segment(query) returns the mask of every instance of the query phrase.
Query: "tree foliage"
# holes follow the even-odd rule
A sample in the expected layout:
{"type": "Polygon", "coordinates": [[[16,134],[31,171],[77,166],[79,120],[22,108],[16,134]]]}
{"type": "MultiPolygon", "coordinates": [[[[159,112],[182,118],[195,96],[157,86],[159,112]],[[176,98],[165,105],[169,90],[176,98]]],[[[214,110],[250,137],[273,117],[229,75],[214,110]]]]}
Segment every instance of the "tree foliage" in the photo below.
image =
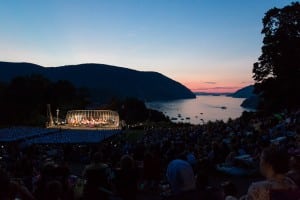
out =
{"type": "Polygon", "coordinates": [[[55,109],[60,108],[60,115],[64,115],[68,110],[76,108],[77,109],[84,108],[87,104],[87,94],[76,88],[68,81],[61,81],[53,82],[40,75],[30,75],[32,76],[17,77],[12,80],[9,84],[0,86],[0,96],[1,100],[0,102],[1,110],[0,121],[2,125],[44,125],[47,119],[47,104],[52,105],[52,113],[55,113],[55,109]]]}
{"type": "Polygon", "coordinates": [[[261,95],[262,99],[260,106],[264,109],[270,109],[270,110],[286,108],[292,108],[299,107],[300,76],[300,4],[297,2],[280,9],[278,8],[272,8],[266,13],[263,19],[263,25],[262,34],[264,34],[262,53],[257,62],[253,66],[253,77],[256,82],[255,87],[255,91],[261,95]]]}
{"type": "Polygon", "coordinates": [[[144,102],[138,99],[134,98],[127,98],[122,100],[117,98],[112,98],[107,105],[104,106],[99,109],[109,109],[114,110],[118,112],[120,116],[120,119],[125,121],[128,124],[135,124],[141,122],[149,121],[154,122],[168,122],[170,121],[162,112],[150,109],[147,108],[144,102]]]}

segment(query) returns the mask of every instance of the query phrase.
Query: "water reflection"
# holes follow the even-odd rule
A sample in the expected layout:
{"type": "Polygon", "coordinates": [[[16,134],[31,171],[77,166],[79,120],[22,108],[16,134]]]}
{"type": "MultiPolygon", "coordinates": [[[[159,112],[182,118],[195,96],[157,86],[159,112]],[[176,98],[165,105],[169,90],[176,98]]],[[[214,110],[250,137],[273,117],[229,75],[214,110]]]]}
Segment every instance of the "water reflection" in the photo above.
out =
{"type": "Polygon", "coordinates": [[[166,115],[170,117],[174,122],[189,122],[193,124],[200,124],[204,123],[208,121],[222,120],[226,121],[230,118],[234,119],[241,116],[242,112],[246,110],[240,106],[244,99],[242,98],[235,98],[224,96],[197,96],[196,99],[190,99],[170,101],[150,102],[146,103],[147,107],[158,110],[162,112],[166,115]]]}

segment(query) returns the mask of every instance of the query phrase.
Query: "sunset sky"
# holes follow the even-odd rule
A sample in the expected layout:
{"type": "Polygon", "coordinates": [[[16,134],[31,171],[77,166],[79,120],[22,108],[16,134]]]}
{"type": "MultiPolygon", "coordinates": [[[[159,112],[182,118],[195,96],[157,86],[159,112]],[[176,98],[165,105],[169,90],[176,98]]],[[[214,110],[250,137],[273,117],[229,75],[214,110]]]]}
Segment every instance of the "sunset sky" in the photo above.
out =
{"type": "Polygon", "coordinates": [[[29,62],[48,67],[86,63],[100,63],[120,66],[143,71],[157,71],[183,84],[194,91],[211,92],[232,92],[252,83],[252,66],[261,53],[262,37],[261,32],[264,13],[275,6],[280,8],[293,2],[286,0],[149,0],[52,0],[47,1],[31,0],[2,0],[0,4],[0,61],[21,62],[29,62]]]}

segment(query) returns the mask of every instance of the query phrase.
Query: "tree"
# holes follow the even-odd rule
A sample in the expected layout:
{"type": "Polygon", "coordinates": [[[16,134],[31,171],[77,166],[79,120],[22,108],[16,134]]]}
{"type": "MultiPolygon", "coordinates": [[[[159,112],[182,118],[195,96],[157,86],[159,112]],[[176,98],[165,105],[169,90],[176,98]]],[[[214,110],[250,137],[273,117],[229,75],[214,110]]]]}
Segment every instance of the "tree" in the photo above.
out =
{"type": "Polygon", "coordinates": [[[44,125],[47,119],[46,112],[46,105],[51,104],[53,109],[59,108],[61,111],[61,115],[65,115],[68,110],[77,109],[83,109],[89,102],[87,101],[88,95],[83,89],[78,89],[69,82],[62,80],[56,82],[52,82],[43,76],[34,74],[36,75],[20,77],[15,77],[8,85],[0,84],[0,104],[1,110],[0,121],[1,125],[44,125]]]}
{"type": "Polygon", "coordinates": [[[297,2],[280,9],[276,8],[270,9],[265,15],[263,19],[263,25],[262,34],[264,34],[262,53],[257,62],[253,66],[253,77],[256,83],[255,86],[255,92],[261,95],[261,99],[260,108],[267,110],[277,110],[285,108],[299,108],[300,74],[300,4],[297,2]]]}
{"type": "Polygon", "coordinates": [[[98,109],[107,109],[114,110],[118,112],[121,120],[123,120],[128,124],[136,124],[136,123],[149,121],[154,122],[169,122],[170,120],[161,112],[156,110],[148,109],[143,101],[140,100],[135,98],[117,99],[119,98],[114,97],[109,101],[107,105],[103,105],[98,109]]]}

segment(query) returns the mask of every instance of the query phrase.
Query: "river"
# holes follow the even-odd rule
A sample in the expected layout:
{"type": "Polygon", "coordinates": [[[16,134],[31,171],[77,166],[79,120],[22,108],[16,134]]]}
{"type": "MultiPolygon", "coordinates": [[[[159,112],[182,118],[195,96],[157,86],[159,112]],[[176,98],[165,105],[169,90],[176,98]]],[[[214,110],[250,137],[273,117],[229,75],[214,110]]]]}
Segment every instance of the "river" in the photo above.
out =
{"type": "Polygon", "coordinates": [[[188,122],[192,124],[200,124],[205,123],[209,121],[223,120],[225,123],[229,118],[234,119],[240,117],[243,111],[248,111],[248,110],[240,106],[244,99],[242,98],[234,98],[226,96],[202,95],[197,97],[194,99],[185,99],[181,100],[167,101],[147,102],[146,105],[149,108],[159,110],[171,118],[173,122],[188,122]]]}

